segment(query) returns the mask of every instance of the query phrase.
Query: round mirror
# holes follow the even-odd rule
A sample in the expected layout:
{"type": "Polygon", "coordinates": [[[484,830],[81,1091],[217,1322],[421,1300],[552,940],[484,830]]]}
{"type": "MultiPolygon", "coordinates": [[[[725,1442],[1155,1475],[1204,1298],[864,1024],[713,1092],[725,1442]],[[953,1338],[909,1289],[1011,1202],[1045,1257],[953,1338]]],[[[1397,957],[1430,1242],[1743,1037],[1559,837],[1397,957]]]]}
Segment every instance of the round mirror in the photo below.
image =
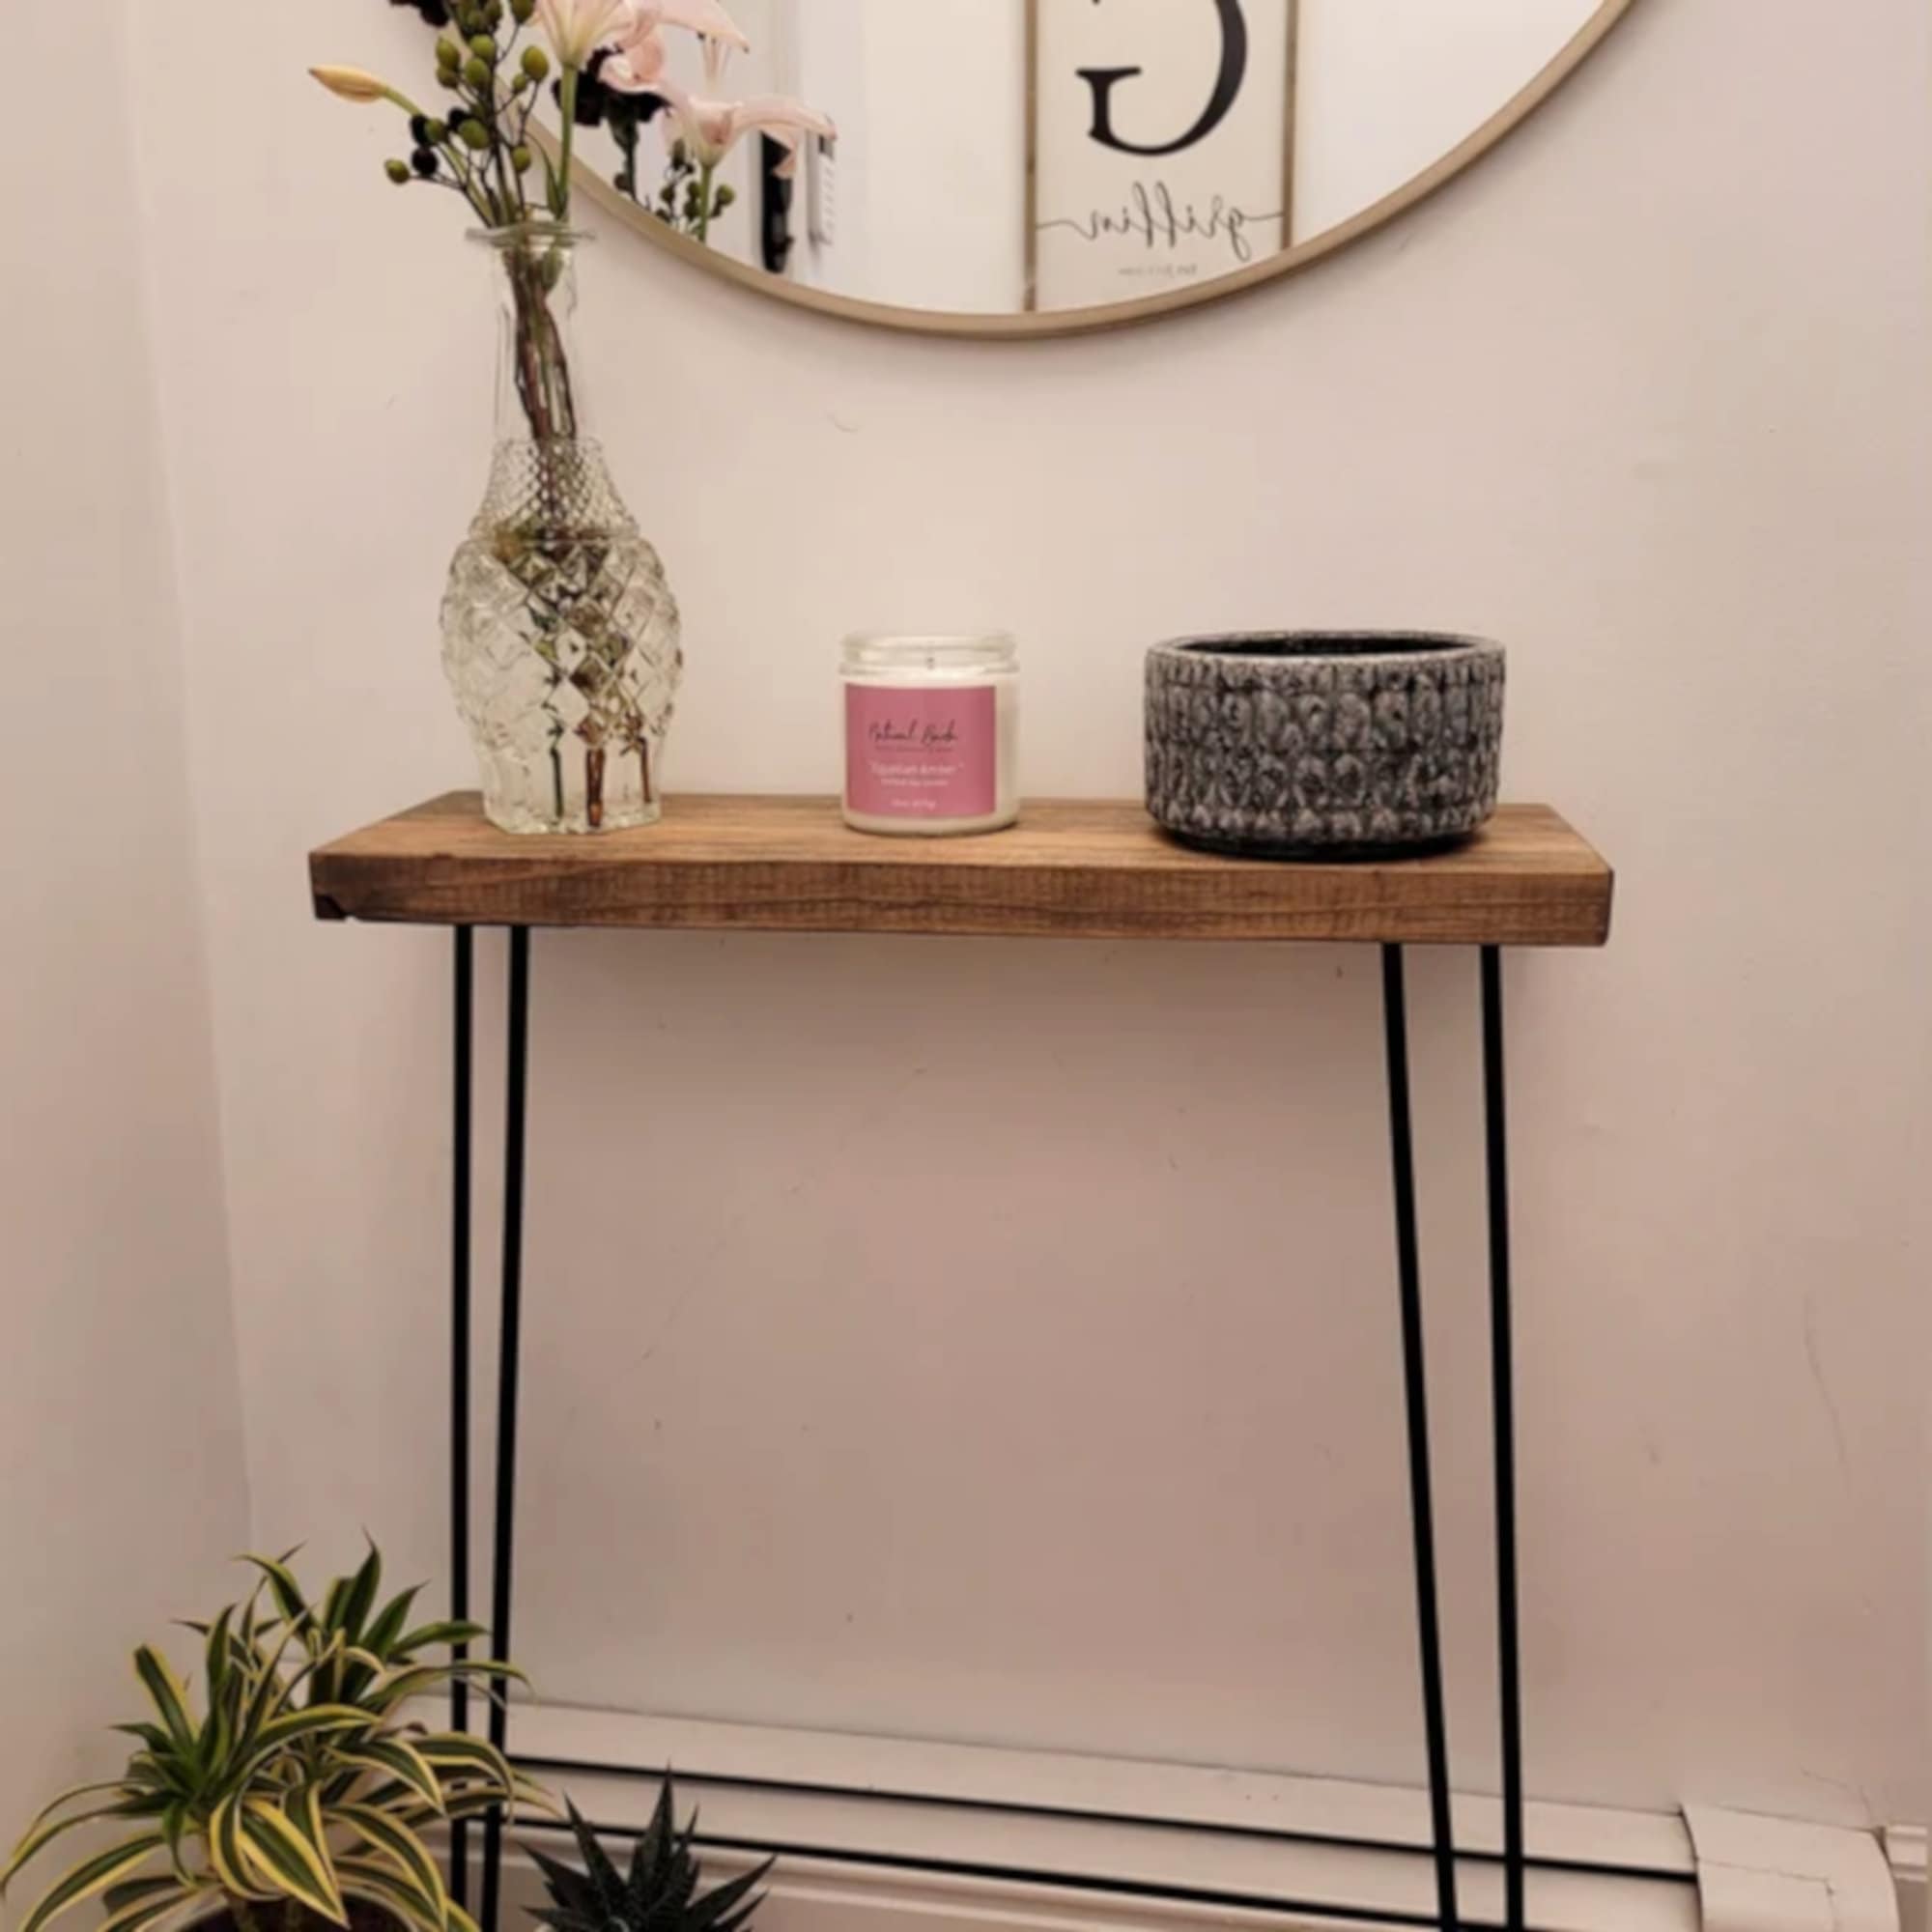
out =
{"type": "Polygon", "coordinates": [[[966,334],[1042,334],[1116,325],[1202,301],[1310,263],[1415,204],[1520,124],[1605,39],[1631,0],[673,0],[666,14],[714,30],[665,32],[659,96],[620,67],[584,90],[578,150],[602,204],[663,246],[787,300],[884,326],[966,334]]]}

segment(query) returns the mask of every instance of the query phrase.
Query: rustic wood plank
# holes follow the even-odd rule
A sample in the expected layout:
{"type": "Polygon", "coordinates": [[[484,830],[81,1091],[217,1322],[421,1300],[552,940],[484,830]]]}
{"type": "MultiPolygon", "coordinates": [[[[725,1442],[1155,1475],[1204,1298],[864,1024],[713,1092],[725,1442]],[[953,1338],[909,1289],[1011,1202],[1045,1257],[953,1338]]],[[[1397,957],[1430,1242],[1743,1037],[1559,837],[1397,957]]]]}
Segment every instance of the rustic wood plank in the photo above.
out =
{"type": "Polygon", "coordinates": [[[1481,834],[1456,849],[1416,859],[1296,864],[1237,860],[1200,853],[1165,838],[1134,802],[1038,801],[1013,830],[984,837],[938,840],[880,838],[845,829],[834,800],[790,797],[689,796],[672,799],[659,827],[589,838],[512,837],[490,828],[473,792],[445,795],[322,848],[310,857],[318,917],[412,923],[1128,938],[1240,939],[1591,947],[1607,940],[1613,885],[1610,867],[1548,807],[1506,805],[1481,834]]]}

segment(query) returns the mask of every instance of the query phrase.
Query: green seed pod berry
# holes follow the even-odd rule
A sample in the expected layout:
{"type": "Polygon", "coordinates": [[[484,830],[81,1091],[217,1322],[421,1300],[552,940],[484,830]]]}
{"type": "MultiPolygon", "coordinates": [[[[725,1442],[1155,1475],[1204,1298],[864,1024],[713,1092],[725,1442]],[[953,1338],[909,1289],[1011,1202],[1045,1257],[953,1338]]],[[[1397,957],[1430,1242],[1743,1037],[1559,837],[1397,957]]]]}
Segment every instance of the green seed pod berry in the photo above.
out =
{"type": "Polygon", "coordinates": [[[412,179],[411,167],[408,163],[400,159],[391,159],[384,163],[388,180],[397,185],[408,185],[412,179]]]}
{"type": "Polygon", "coordinates": [[[511,159],[516,172],[520,175],[527,173],[533,164],[534,156],[530,147],[521,145],[512,150],[511,159]]]}
{"type": "Polygon", "coordinates": [[[550,71],[550,58],[543,47],[532,44],[525,49],[522,59],[523,70],[533,83],[541,83],[547,76],[550,71]]]}
{"type": "Polygon", "coordinates": [[[471,117],[462,124],[461,138],[466,146],[471,150],[479,152],[489,147],[491,143],[490,131],[482,122],[471,117]]]}
{"type": "Polygon", "coordinates": [[[469,51],[477,58],[486,62],[494,62],[499,50],[493,36],[483,33],[478,33],[472,37],[469,43],[469,51]]]}
{"type": "Polygon", "coordinates": [[[432,119],[428,125],[428,132],[430,143],[439,146],[445,144],[449,137],[449,128],[447,123],[439,119],[432,119]]]}
{"type": "Polygon", "coordinates": [[[465,65],[462,71],[464,81],[474,91],[481,92],[488,89],[492,80],[491,67],[481,57],[472,57],[465,65]]]}
{"type": "Polygon", "coordinates": [[[536,0],[511,0],[511,14],[519,25],[527,25],[534,16],[536,10],[536,0]]]}
{"type": "Polygon", "coordinates": [[[727,183],[718,188],[715,199],[716,209],[721,212],[732,206],[737,198],[736,190],[727,183]]]}
{"type": "Polygon", "coordinates": [[[437,61],[440,66],[457,66],[463,57],[463,49],[451,36],[445,34],[438,37],[435,51],[437,61]]]}

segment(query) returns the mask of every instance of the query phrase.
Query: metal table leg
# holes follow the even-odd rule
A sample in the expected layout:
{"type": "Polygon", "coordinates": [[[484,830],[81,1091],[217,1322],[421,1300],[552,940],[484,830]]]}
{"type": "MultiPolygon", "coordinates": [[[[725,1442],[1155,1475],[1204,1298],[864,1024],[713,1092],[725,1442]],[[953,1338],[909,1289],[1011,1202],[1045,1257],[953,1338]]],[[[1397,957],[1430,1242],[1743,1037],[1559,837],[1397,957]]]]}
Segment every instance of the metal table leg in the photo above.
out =
{"type": "MultiPolygon", "coordinates": [[[[491,1635],[498,1658],[511,1654],[515,1498],[521,1345],[527,1096],[530,931],[522,926],[510,930],[503,1215],[491,1635]]],[[[497,1932],[500,1905],[503,1814],[493,1808],[485,1822],[480,1932],[497,1932]]],[[[491,1742],[501,1751],[507,1745],[507,1698],[499,1695],[491,1699],[488,1730],[491,1742]]]]}
{"type": "MultiPolygon", "coordinates": [[[[468,1622],[469,1615],[470,1406],[473,1036],[473,931],[460,926],[454,934],[453,1167],[451,1213],[450,1614],[453,1621],[468,1622]]],[[[468,1910],[468,1826],[459,1819],[450,1828],[449,1894],[455,1904],[468,1910]]],[[[469,1696],[467,1678],[457,1676],[450,1687],[451,1729],[462,1733],[469,1727],[469,1696]]],[[[452,1645],[453,1660],[463,1662],[469,1656],[469,1644],[452,1645]]]]}
{"type": "MultiPolygon", "coordinates": [[[[1443,1677],[1415,1187],[1404,952],[1399,944],[1382,948],[1383,1001],[1418,1629],[1438,1918],[1444,1932],[1461,1932],[1443,1677]]],[[[1485,1114],[1491,1272],[1498,1613],[1507,1932],[1524,1932],[1524,1847],[1515,1457],[1515,1419],[1501,963],[1498,948],[1482,949],[1485,1114]]],[[[492,1629],[497,1655],[508,1655],[511,1634],[527,1111],[530,932],[511,928],[492,1629]]],[[[472,934],[460,928],[456,936],[455,1118],[457,1138],[452,1208],[452,1615],[466,1617],[469,1596],[470,1264],[469,1237],[473,1007],[472,934]]],[[[480,1932],[497,1932],[500,1907],[503,1817],[492,1811],[485,1824],[480,1932]]],[[[452,1897],[463,1903],[465,1834],[460,1825],[452,1831],[452,1897]]],[[[493,1698],[488,1735],[500,1749],[507,1744],[507,1709],[493,1698]]],[[[460,1684],[452,1690],[452,1723],[466,1727],[469,1696],[460,1684]]]]}
{"type": "Polygon", "coordinates": [[[1481,960],[1488,1207],[1492,1314],[1492,1349],[1499,1699],[1505,1849],[1506,1932],[1525,1932],[1525,1861],[1517,1522],[1514,1361],[1501,952],[1496,947],[1486,947],[1481,960]]]}
{"type": "Polygon", "coordinates": [[[1460,1932],[1438,1606],[1424,1333],[1420,1283],[1403,948],[1389,944],[1382,949],[1384,1019],[1406,1408],[1418,1634],[1428,1757],[1432,1832],[1439,1920],[1444,1932],[1460,1932]]]}

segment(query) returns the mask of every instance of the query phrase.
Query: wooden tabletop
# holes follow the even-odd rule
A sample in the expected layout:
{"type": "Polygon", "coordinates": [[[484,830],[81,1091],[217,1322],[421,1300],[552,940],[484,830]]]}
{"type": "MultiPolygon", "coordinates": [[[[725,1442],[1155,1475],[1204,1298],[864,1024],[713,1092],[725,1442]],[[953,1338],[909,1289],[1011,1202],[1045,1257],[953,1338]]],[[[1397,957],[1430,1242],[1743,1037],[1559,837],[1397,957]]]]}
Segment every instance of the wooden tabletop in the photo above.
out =
{"type": "Polygon", "coordinates": [[[310,857],[317,917],[436,925],[523,925],[1110,938],[1178,938],[1589,947],[1608,938],[1613,874],[1590,845],[1547,806],[1504,806],[1485,830],[1455,849],[1417,858],[1299,864],[1236,859],[1197,852],[1163,836],[1135,802],[1041,801],[1027,806],[1020,826],[995,835],[946,839],[880,838],[847,830],[835,800],[794,797],[676,796],[656,828],[583,837],[504,835],[488,825],[473,792],[445,795],[325,846],[310,857]]]}

